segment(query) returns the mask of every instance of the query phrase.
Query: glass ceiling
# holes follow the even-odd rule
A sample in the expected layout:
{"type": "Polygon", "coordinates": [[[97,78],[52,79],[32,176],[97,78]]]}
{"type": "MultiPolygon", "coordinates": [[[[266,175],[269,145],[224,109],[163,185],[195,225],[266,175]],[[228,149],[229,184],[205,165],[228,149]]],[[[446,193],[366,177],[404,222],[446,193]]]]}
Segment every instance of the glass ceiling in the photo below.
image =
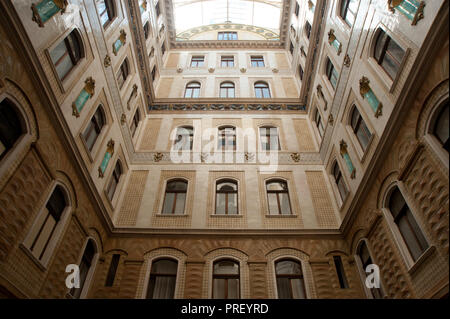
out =
{"type": "Polygon", "coordinates": [[[229,23],[251,25],[268,29],[279,35],[281,13],[283,0],[172,0],[174,12],[175,26],[176,35],[189,29],[201,26],[229,22],[229,23]]]}

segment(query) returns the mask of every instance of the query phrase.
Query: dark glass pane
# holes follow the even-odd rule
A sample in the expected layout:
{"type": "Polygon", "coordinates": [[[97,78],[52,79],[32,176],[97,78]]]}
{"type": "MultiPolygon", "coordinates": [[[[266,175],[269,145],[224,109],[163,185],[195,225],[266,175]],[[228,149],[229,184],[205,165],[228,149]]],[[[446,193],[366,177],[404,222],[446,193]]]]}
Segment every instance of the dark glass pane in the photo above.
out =
{"type": "Polygon", "coordinates": [[[114,281],[117,269],[120,259],[120,254],[114,254],[112,257],[105,284],[105,286],[109,287],[113,286],[114,281]]]}
{"type": "Polygon", "coordinates": [[[284,260],[276,263],[276,273],[277,275],[284,274],[301,275],[302,273],[301,267],[300,263],[294,261],[288,260],[284,260]]]}
{"type": "Polygon", "coordinates": [[[187,189],[187,183],[183,181],[175,181],[167,183],[167,190],[170,191],[186,191],[187,189]]]}
{"type": "Polygon", "coordinates": [[[277,286],[278,298],[281,299],[292,299],[291,289],[290,286],[290,282],[289,278],[285,278],[277,277],[277,286]]]}
{"type": "Polygon", "coordinates": [[[6,99],[1,102],[0,107],[0,157],[13,147],[14,145],[23,133],[23,129],[19,115],[12,105],[11,106],[6,99]]]}
{"type": "Polygon", "coordinates": [[[168,274],[175,275],[177,274],[177,270],[178,264],[176,261],[168,259],[161,259],[152,263],[151,270],[151,274],[168,274]]]}
{"type": "Polygon", "coordinates": [[[448,152],[449,136],[449,108],[448,101],[445,102],[447,104],[440,112],[440,113],[436,121],[433,132],[434,134],[444,146],[447,150],[448,152]]]}
{"type": "Polygon", "coordinates": [[[215,275],[226,274],[231,274],[238,275],[239,273],[239,266],[236,262],[228,260],[223,260],[214,263],[214,273],[215,275]]]}
{"type": "Polygon", "coordinates": [[[213,281],[213,288],[214,286],[213,294],[213,298],[216,299],[224,299],[225,297],[225,289],[226,279],[221,279],[215,278],[213,281]]]}
{"type": "Polygon", "coordinates": [[[63,211],[66,206],[65,195],[64,197],[64,192],[60,186],[57,186],[53,192],[46,206],[49,212],[57,222],[60,218],[63,211]]]}

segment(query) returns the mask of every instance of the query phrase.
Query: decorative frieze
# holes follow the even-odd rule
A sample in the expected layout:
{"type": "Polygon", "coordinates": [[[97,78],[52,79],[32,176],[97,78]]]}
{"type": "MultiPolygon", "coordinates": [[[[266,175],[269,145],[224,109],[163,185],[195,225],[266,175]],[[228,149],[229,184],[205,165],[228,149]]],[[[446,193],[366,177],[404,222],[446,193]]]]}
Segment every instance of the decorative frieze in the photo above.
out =
{"type": "Polygon", "coordinates": [[[240,104],[213,104],[209,103],[199,104],[193,104],[189,103],[177,104],[168,103],[166,104],[154,104],[149,106],[149,111],[218,111],[285,111],[306,111],[306,106],[298,104],[248,104],[244,103],[240,104]]]}
{"type": "Polygon", "coordinates": [[[85,80],[85,85],[75,101],[72,104],[73,112],[72,114],[77,117],[79,117],[82,110],[88,99],[89,100],[95,93],[95,79],[94,81],[92,77],[90,77],[85,80]]]}
{"type": "Polygon", "coordinates": [[[368,78],[366,77],[362,77],[360,81],[360,93],[363,98],[367,100],[367,101],[371,107],[375,114],[376,119],[377,118],[381,115],[382,115],[382,109],[383,105],[382,104],[372,90],[370,86],[370,82],[368,78]]]}

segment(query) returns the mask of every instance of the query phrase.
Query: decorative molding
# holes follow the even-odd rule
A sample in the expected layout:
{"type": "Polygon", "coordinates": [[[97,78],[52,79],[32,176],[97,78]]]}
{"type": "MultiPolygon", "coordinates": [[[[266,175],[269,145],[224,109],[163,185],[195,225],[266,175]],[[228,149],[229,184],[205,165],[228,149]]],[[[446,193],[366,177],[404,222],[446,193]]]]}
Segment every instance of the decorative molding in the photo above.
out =
{"type": "Polygon", "coordinates": [[[334,124],[334,118],[332,114],[330,113],[328,117],[328,122],[332,127],[334,124]]]}
{"type": "Polygon", "coordinates": [[[233,104],[229,103],[223,103],[219,104],[213,103],[176,103],[178,104],[170,103],[160,103],[156,104],[149,105],[148,110],[151,111],[299,111],[306,112],[306,107],[305,105],[286,103],[279,104],[279,103],[256,104],[242,103],[237,103],[233,104]]]}
{"type": "Polygon", "coordinates": [[[383,106],[382,104],[372,90],[370,86],[370,81],[367,77],[363,76],[359,81],[360,85],[360,93],[364,100],[365,98],[369,104],[374,112],[375,117],[377,118],[382,115],[382,110],[383,106]]]}
{"type": "Polygon", "coordinates": [[[350,67],[351,61],[351,60],[348,54],[346,54],[346,56],[344,58],[343,65],[346,67],[350,67]]]}
{"type": "Polygon", "coordinates": [[[121,125],[124,125],[126,122],[126,115],[123,113],[121,116],[121,125]]]}
{"type": "Polygon", "coordinates": [[[176,73],[182,73],[183,72],[183,68],[179,67],[178,67],[176,71],[178,72],[176,73]]]}
{"type": "Polygon", "coordinates": [[[247,69],[245,68],[241,68],[240,71],[241,73],[245,73],[247,69]]]}
{"type": "Polygon", "coordinates": [[[65,13],[66,8],[68,5],[68,0],[43,0],[37,4],[32,3],[31,8],[33,13],[32,20],[36,22],[39,27],[44,27],[44,23],[53,17],[57,13],[61,10],[61,15],[65,13]]]}
{"type": "Polygon", "coordinates": [[[73,110],[72,115],[78,118],[88,99],[89,100],[95,93],[95,81],[92,77],[88,77],[85,81],[85,85],[83,89],[82,89],[77,98],[72,104],[72,108],[73,110]]]}
{"type": "Polygon", "coordinates": [[[120,31],[120,35],[119,37],[112,45],[114,55],[117,56],[117,54],[120,49],[124,44],[125,46],[126,41],[126,37],[127,37],[126,33],[124,29],[121,29],[120,31]]]}
{"type": "Polygon", "coordinates": [[[211,67],[209,68],[208,69],[209,73],[213,73],[215,70],[215,68],[211,67]]]}
{"type": "Polygon", "coordinates": [[[276,68],[273,68],[272,71],[273,73],[277,73],[280,71],[276,68]]]}
{"type": "Polygon", "coordinates": [[[344,160],[347,166],[350,173],[350,177],[353,179],[355,178],[356,174],[356,170],[350,158],[348,151],[347,143],[343,140],[341,140],[340,143],[340,152],[341,156],[344,160]]]}
{"type": "Polygon", "coordinates": [[[158,152],[154,154],[153,157],[153,161],[156,162],[160,162],[163,158],[163,154],[160,152],[158,152]]]}
{"type": "Polygon", "coordinates": [[[112,157],[114,153],[114,148],[115,144],[114,140],[110,139],[107,145],[107,148],[103,159],[99,167],[98,166],[99,177],[102,178],[104,177],[104,174],[108,165],[110,160],[112,157]]]}
{"type": "Polygon", "coordinates": [[[424,18],[424,12],[425,2],[417,0],[407,0],[409,1],[401,0],[388,0],[388,8],[393,14],[397,10],[408,19],[412,21],[410,25],[417,25],[418,21],[424,18]]]}
{"type": "Polygon", "coordinates": [[[111,66],[111,57],[108,55],[106,55],[104,59],[104,67],[106,68],[110,66],[111,66]]]}
{"type": "Polygon", "coordinates": [[[334,29],[330,29],[329,33],[328,34],[328,40],[329,44],[333,46],[337,51],[337,55],[339,56],[341,54],[342,50],[342,45],[337,39],[334,33],[335,31],[334,29]]]}
{"type": "Polygon", "coordinates": [[[297,163],[300,162],[301,157],[299,153],[295,152],[297,153],[292,153],[291,156],[292,160],[297,163]]]}

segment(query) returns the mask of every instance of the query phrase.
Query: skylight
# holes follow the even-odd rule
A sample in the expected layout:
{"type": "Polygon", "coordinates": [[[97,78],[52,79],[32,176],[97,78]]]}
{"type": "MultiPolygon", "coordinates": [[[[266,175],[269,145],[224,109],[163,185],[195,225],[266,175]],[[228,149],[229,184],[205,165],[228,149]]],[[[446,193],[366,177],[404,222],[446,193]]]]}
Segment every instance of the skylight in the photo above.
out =
{"type": "Polygon", "coordinates": [[[241,24],[254,26],[268,29],[279,35],[282,0],[172,0],[174,11],[175,27],[176,35],[189,29],[213,24],[226,23],[241,24]]]}

